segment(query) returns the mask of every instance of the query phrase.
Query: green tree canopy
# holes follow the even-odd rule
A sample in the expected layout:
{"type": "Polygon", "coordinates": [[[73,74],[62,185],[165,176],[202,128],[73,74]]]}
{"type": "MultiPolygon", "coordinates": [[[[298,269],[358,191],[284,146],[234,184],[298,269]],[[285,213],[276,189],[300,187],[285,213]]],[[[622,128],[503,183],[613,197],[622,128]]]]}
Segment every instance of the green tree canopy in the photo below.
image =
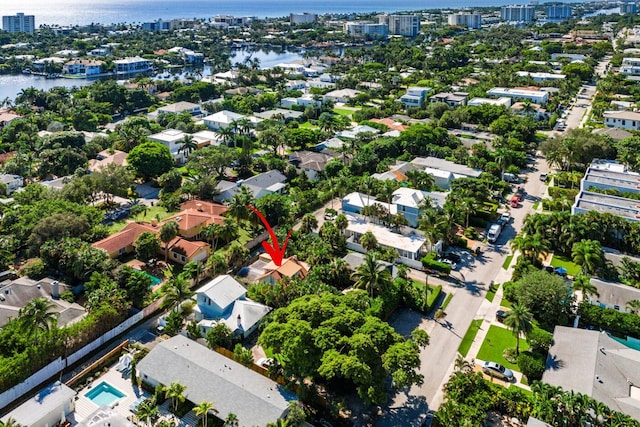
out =
{"type": "Polygon", "coordinates": [[[137,146],[130,151],[127,157],[127,161],[137,175],[147,180],[157,177],[170,170],[174,166],[174,161],[168,147],[158,142],[147,141],[137,146]]]}

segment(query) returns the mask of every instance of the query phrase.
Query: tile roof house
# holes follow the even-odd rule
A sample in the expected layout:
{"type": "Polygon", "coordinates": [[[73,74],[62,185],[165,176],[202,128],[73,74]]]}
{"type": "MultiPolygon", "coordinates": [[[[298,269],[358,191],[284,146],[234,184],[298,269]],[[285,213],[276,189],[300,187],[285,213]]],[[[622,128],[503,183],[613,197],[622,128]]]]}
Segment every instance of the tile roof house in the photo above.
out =
{"type": "Polygon", "coordinates": [[[180,102],[174,103],[161,107],[157,111],[158,115],[167,114],[180,114],[184,112],[187,112],[193,116],[200,116],[202,113],[200,104],[191,103],[191,102],[182,101],[180,102]]]}
{"type": "Polygon", "coordinates": [[[117,150],[113,150],[111,153],[110,150],[102,150],[96,157],[96,159],[89,160],[88,170],[92,172],[96,172],[110,164],[115,164],[121,166],[127,166],[127,160],[126,160],[128,153],[121,151],[117,150]]]}
{"type": "Polygon", "coordinates": [[[196,298],[197,304],[194,310],[196,320],[203,334],[216,325],[221,322],[227,325],[234,335],[238,335],[246,338],[255,331],[260,320],[272,309],[264,305],[250,300],[246,298],[246,289],[230,275],[220,275],[201,287],[196,292],[196,298]]]}
{"type": "Polygon", "coordinates": [[[548,353],[546,367],[542,381],[548,384],[561,387],[565,390],[585,394],[603,403],[613,410],[622,412],[636,419],[640,419],[640,352],[611,337],[607,334],[599,331],[556,326],[553,337],[553,343],[548,353]]]}
{"type": "Polygon", "coordinates": [[[0,110],[0,129],[1,129],[12,121],[16,119],[23,117],[19,115],[9,111],[10,110],[0,110]]]}
{"type": "Polygon", "coordinates": [[[230,200],[236,192],[240,191],[240,187],[245,186],[249,188],[253,194],[256,200],[269,194],[277,193],[283,194],[286,184],[286,178],[282,173],[277,170],[272,170],[256,175],[245,180],[240,180],[236,182],[221,180],[216,187],[220,193],[213,199],[219,202],[230,200]]]}
{"type": "Polygon", "coordinates": [[[261,257],[268,263],[261,268],[265,271],[258,279],[258,281],[274,284],[279,280],[286,278],[303,278],[307,276],[311,267],[306,263],[298,260],[296,256],[289,257],[283,260],[280,266],[275,265],[268,254],[262,254],[261,257]]]}
{"type": "Polygon", "coordinates": [[[177,335],[160,343],[151,350],[149,354],[139,361],[136,367],[140,376],[147,385],[154,387],[159,384],[168,385],[176,381],[186,386],[185,395],[190,402],[214,401],[217,412],[216,417],[225,420],[231,412],[237,416],[239,425],[256,425],[263,426],[287,415],[289,402],[297,399],[294,394],[270,379],[244,366],[181,335],[177,335]]]}

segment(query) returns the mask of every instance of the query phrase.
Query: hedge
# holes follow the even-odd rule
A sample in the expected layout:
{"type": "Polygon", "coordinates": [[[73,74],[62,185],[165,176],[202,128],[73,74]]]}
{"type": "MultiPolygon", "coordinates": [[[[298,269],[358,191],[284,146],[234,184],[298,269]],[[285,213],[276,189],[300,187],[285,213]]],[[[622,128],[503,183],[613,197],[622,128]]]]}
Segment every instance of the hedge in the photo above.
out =
{"type": "Polygon", "coordinates": [[[574,200],[579,191],[578,189],[568,189],[555,186],[548,187],[549,194],[553,199],[565,197],[570,200],[574,200]]]}
{"type": "Polygon", "coordinates": [[[540,353],[522,352],[518,357],[518,365],[521,371],[526,377],[529,382],[541,380],[545,369],[546,360],[546,356],[540,353]]]}
{"type": "Polygon", "coordinates": [[[423,266],[428,269],[450,274],[451,270],[451,266],[449,264],[438,261],[435,260],[436,256],[436,252],[430,252],[423,257],[421,261],[423,266]]]}
{"type": "Polygon", "coordinates": [[[632,313],[626,313],[611,309],[602,308],[587,302],[583,302],[579,304],[578,311],[581,326],[585,327],[592,326],[596,328],[603,329],[620,336],[631,336],[636,338],[640,338],[640,316],[632,313]]]}

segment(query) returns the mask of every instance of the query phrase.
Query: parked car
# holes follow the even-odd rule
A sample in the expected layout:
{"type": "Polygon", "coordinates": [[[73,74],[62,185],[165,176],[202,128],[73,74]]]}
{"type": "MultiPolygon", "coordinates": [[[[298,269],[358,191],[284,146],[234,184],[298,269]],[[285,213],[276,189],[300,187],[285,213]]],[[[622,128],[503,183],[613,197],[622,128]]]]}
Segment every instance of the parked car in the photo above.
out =
{"type": "Polygon", "coordinates": [[[482,364],[482,369],[484,373],[490,376],[499,378],[505,380],[509,382],[513,381],[514,377],[513,372],[509,369],[495,362],[487,361],[482,364]]]}
{"type": "Polygon", "coordinates": [[[461,261],[461,256],[455,253],[448,253],[444,255],[444,259],[445,258],[457,264],[458,263],[461,261]]]}
{"type": "Polygon", "coordinates": [[[519,205],[519,197],[517,196],[513,196],[511,200],[510,205],[513,208],[517,208],[519,205]]]}
{"type": "Polygon", "coordinates": [[[256,362],[256,366],[257,365],[263,368],[268,369],[272,364],[273,366],[274,361],[272,358],[268,358],[264,357],[263,358],[259,358],[256,362]]]}
{"type": "Polygon", "coordinates": [[[547,178],[548,178],[548,174],[544,173],[542,173],[539,178],[541,181],[546,182],[547,178]]]}
{"type": "Polygon", "coordinates": [[[337,216],[336,210],[328,209],[325,211],[324,218],[325,220],[330,221],[334,220],[337,216]]]}
{"type": "Polygon", "coordinates": [[[516,194],[519,198],[521,200],[523,199],[526,193],[523,187],[519,186],[517,189],[516,194]]]}
{"type": "Polygon", "coordinates": [[[502,323],[504,320],[507,314],[507,312],[503,310],[500,310],[496,311],[496,320],[502,323]]]}
{"type": "Polygon", "coordinates": [[[499,221],[500,223],[505,224],[509,223],[511,218],[510,212],[507,211],[501,214],[499,221]]]}

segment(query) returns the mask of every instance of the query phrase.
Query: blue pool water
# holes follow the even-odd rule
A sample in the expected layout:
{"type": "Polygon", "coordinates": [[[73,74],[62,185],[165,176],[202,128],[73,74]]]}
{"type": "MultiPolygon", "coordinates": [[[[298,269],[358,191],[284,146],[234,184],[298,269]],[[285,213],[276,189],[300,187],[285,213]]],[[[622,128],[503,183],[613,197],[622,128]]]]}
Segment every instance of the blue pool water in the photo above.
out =
{"type": "Polygon", "coordinates": [[[146,272],[142,270],[136,269],[134,269],[141,272],[150,278],[152,283],[152,286],[155,286],[162,282],[162,279],[161,279],[146,272]]]}
{"type": "Polygon", "coordinates": [[[100,407],[105,406],[109,406],[117,400],[125,396],[125,394],[120,391],[106,382],[103,381],[94,387],[89,391],[84,396],[100,407]]]}

